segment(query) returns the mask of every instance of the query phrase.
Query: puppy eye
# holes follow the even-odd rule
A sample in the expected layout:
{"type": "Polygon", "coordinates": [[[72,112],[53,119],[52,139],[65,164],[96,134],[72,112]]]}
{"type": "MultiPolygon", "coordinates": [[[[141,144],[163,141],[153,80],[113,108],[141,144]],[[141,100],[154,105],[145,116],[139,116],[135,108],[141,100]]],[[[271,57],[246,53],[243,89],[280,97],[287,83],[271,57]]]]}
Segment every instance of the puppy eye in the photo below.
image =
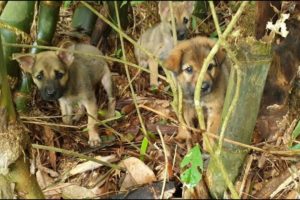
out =
{"type": "Polygon", "coordinates": [[[189,18],[184,17],[183,20],[184,24],[187,24],[189,20],[187,19],[189,18]]]}
{"type": "Polygon", "coordinates": [[[191,74],[193,73],[193,67],[190,65],[185,65],[184,64],[183,69],[186,73],[191,74]]]}
{"type": "Polygon", "coordinates": [[[57,80],[61,79],[64,75],[63,73],[59,72],[55,72],[55,75],[57,80]]]}
{"type": "Polygon", "coordinates": [[[38,74],[36,77],[36,79],[41,80],[43,79],[43,75],[42,74],[38,74]]]}
{"type": "Polygon", "coordinates": [[[211,71],[213,69],[214,65],[213,64],[209,64],[208,69],[207,67],[208,71],[211,71]]]}

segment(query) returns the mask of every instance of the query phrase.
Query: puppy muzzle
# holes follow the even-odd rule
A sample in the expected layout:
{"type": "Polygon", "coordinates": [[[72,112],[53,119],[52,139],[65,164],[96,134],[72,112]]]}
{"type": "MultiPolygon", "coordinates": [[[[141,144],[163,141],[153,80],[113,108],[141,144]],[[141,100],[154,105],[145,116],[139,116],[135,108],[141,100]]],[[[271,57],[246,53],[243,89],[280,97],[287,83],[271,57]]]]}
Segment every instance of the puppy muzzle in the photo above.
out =
{"type": "Polygon", "coordinates": [[[63,95],[63,88],[58,85],[60,84],[54,83],[50,84],[48,84],[41,88],[41,90],[40,90],[42,98],[47,101],[53,101],[58,99],[62,97],[63,95]]]}
{"type": "Polygon", "coordinates": [[[184,30],[178,30],[177,33],[177,40],[182,40],[186,39],[186,31],[184,30]]]}
{"type": "Polygon", "coordinates": [[[212,90],[212,83],[210,83],[206,81],[205,80],[202,84],[201,89],[201,94],[204,95],[209,94],[212,90]]]}

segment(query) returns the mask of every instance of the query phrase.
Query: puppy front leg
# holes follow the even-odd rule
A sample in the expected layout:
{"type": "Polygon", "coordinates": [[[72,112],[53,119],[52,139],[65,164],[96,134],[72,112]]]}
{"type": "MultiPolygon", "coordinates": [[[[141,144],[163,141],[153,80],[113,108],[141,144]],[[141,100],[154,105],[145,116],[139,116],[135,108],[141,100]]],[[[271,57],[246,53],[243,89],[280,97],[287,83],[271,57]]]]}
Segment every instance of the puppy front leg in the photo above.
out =
{"type": "Polygon", "coordinates": [[[87,125],[89,137],[89,142],[88,142],[90,146],[95,146],[99,144],[100,144],[101,140],[98,134],[97,124],[97,109],[96,100],[95,96],[91,97],[93,98],[87,99],[82,102],[86,109],[88,114],[88,125],[87,125]]]}
{"type": "Polygon", "coordinates": [[[106,118],[110,118],[114,116],[115,112],[115,108],[116,102],[113,87],[114,87],[112,81],[111,75],[109,71],[107,72],[106,72],[101,81],[104,88],[107,94],[109,102],[108,103],[108,111],[106,117],[106,118]]]}
{"type": "Polygon", "coordinates": [[[85,113],[85,109],[84,105],[81,105],[80,103],[79,108],[79,109],[75,115],[72,119],[73,121],[77,122],[83,117],[85,113]]]}
{"type": "Polygon", "coordinates": [[[66,100],[62,98],[60,100],[59,98],[60,110],[61,108],[62,119],[63,123],[68,124],[72,124],[72,106],[69,101],[66,100]]]}
{"type": "Polygon", "coordinates": [[[148,60],[149,65],[149,69],[151,73],[150,74],[150,85],[153,86],[158,86],[158,64],[155,60],[151,59],[148,60]]]}
{"type": "MultiPolygon", "coordinates": [[[[195,115],[195,111],[194,113],[193,108],[189,108],[191,107],[189,106],[188,105],[183,107],[183,114],[184,120],[188,127],[193,127],[193,119],[195,115]]],[[[178,130],[178,135],[177,133],[176,139],[183,140],[187,140],[191,139],[191,133],[186,127],[180,126],[178,130]]]]}
{"type": "MultiPolygon", "coordinates": [[[[219,111],[210,111],[209,116],[208,114],[207,125],[207,131],[210,133],[214,134],[218,134],[219,129],[221,125],[221,110],[219,111]]],[[[212,146],[214,146],[215,141],[211,138],[209,138],[210,144],[212,146]]],[[[204,145],[204,149],[207,150],[205,143],[204,145]]]]}

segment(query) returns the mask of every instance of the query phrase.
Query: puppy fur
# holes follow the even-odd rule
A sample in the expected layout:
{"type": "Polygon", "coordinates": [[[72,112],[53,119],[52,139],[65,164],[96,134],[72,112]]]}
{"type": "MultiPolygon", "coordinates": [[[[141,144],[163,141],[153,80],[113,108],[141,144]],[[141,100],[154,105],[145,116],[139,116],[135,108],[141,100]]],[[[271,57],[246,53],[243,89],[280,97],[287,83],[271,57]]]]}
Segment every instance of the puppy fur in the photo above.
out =
{"type": "MultiPolygon", "coordinates": [[[[174,46],[172,31],[171,16],[169,8],[169,1],[161,1],[158,5],[159,9],[159,13],[161,20],[161,22],[150,28],[144,33],[141,36],[138,41],[139,46],[140,45],[151,53],[156,57],[162,61],[166,59],[170,51],[174,46]]],[[[182,2],[173,2],[173,12],[175,20],[176,29],[177,35],[177,39],[180,40],[186,39],[187,34],[190,23],[190,18],[192,14],[194,7],[194,1],[184,1],[182,2]]],[[[139,48],[135,47],[135,56],[137,60],[139,65],[143,67],[149,67],[151,73],[150,76],[150,85],[158,86],[158,64],[155,60],[151,59],[142,51],[139,48]]]]}
{"type": "MultiPolygon", "coordinates": [[[[115,98],[113,92],[113,84],[111,78],[111,74],[107,64],[103,59],[60,50],[58,51],[45,51],[34,55],[30,54],[20,55],[15,55],[15,59],[19,62],[21,68],[26,72],[31,74],[34,82],[37,86],[44,100],[58,100],[60,105],[61,112],[63,116],[63,122],[67,124],[71,124],[73,120],[79,120],[82,115],[84,115],[84,107],[88,114],[88,122],[89,144],[92,146],[98,145],[101,141],[98,132],[96,123],[97,115],[97,105],[95,93],[95,86],[101,82],[108,96],[109,101],[107,118],[113,116],[115,111],[115,98]],[[73,105],[74,103],[78,103],[80,107],[79,111],[72,119],[73,105]]],[[[69,41],[65,41],[61,43],[60,48],[71,51],[78,51],[98,55],[102,55],[102,53],[96,48],[90,45],[76,43],[69,41]]]]}
{"type": "MultiPolygon", "coordinates": [[[[214,41],[208,38],[199,36],[195,38],[181,42],[172,50],[169,56],[164,63],[164,67],[174,72],[174,74],[179,84],[182,88],[184,97],[183,106],[183,117],[188,126],[194,127],[193,120],[197,116],[194,105],[194,93],[199,73],[200,73],[204,60],[207,56],[215,43],[214,41]]],[[[225,51],[219,50],[210,64],[204,78],[201,89],[201,104],[204,109],[207,131],[211,133],[217,133],[218,130],[221,123],[221,116],[229,74],[229,64],[226,58],[225,51]]],[[[187,139],[191,137],[190,133],[185,127],[180,127],[178,131],[177,139],[187,139]]]]}

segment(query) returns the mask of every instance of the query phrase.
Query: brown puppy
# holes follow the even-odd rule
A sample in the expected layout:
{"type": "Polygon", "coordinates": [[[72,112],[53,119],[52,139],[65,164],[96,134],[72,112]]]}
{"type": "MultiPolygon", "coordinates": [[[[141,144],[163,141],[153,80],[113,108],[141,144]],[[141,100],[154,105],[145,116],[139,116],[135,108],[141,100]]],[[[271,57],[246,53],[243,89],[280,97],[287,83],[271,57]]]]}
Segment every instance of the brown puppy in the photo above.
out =
{"type": "MultiPolygon", "coordinates": [[[[166,59],[170,51],[174,47],[173,34],[172,36],[171,14],[169,8],[169,1],[160,1],[158,5],[159,9],[159,13],[161,20],[161,22],[154,26],[150,28],[145,32],[141,36],[138,41],[139,44],[162,61],[166,59]]],[[[177,2],[173,2],[173,12],[175,20],[176,31],[178,40],[183,40],[187,38],[188,28],[190,24],[192,13],[194,7],[195,1],[179,1],[177,2]]],[[[135,47],[135,56],[140,66],[145,67],[149,66],[149,70],[151,71],[150,78],[150,85],[158,86],[158,63],[154,60],[150,58],[142,51],[139,48],[135,47]]]]}
{"type": "MultiPolygon", "coordinates": [[[[84,113],[84,107],[87,111],[88,115],[88,123],[89,143],[91,146],[95,146],[101,142],[98,134],[96,122],[97,118],[97,106],[95,92],[95,86],[101,82],[105,89],[109,98],[108,113],[107,117],[113,116],[115,111],[115,98],[113,92],[111,77],[111,74],[107,64],[103,59],[64,51],[45,51],[35,55],[29,54],[22,55],[18,54],[14,57],[19,63],[23,70],[31,74],[34,82],[38,87],[42,97],[45,100],[59,100],[61,110],[63,117],[63,122],[67,124],[71,124],[73,120],[79,120],[84,113]],[[79,103],[80,107],[79,112],[72,119],[73,103],[79,103]]],[[[71,51],[79,51],[86,53],[97,55],[102,55],[102,53],[96,48],[90,45],[82,44],[76,44],[70,41],[65,41],[59,47],[71,51]]]]}
{"type": "MultiPolygon", "coordinates": [[[[204,60],[207,56],[215,43],[213,40],[205,37],[196,37],[179,43],[171,52],[164,64],[166,68],[174,72],[176,78],[183,90],[184,99],[183,104],[183,116],[188,126],[193,127],[193,119],[197,116],[194,105],[194,93],[199,73],[200,73],[204,60]]],[[[226,59],[226,53],[220,50],[219,51],[209,65],[201,89],[201,104],[204,108],[207,131],[211,133],[217,133],[219,127],[221,122],[221,114],[223,106],[229,73],[228,63],[226,59]]],[[[183,127],[180,127],[178,132],[177,139],[187,139],[191,137],[189,131],[183,127]]]]}

